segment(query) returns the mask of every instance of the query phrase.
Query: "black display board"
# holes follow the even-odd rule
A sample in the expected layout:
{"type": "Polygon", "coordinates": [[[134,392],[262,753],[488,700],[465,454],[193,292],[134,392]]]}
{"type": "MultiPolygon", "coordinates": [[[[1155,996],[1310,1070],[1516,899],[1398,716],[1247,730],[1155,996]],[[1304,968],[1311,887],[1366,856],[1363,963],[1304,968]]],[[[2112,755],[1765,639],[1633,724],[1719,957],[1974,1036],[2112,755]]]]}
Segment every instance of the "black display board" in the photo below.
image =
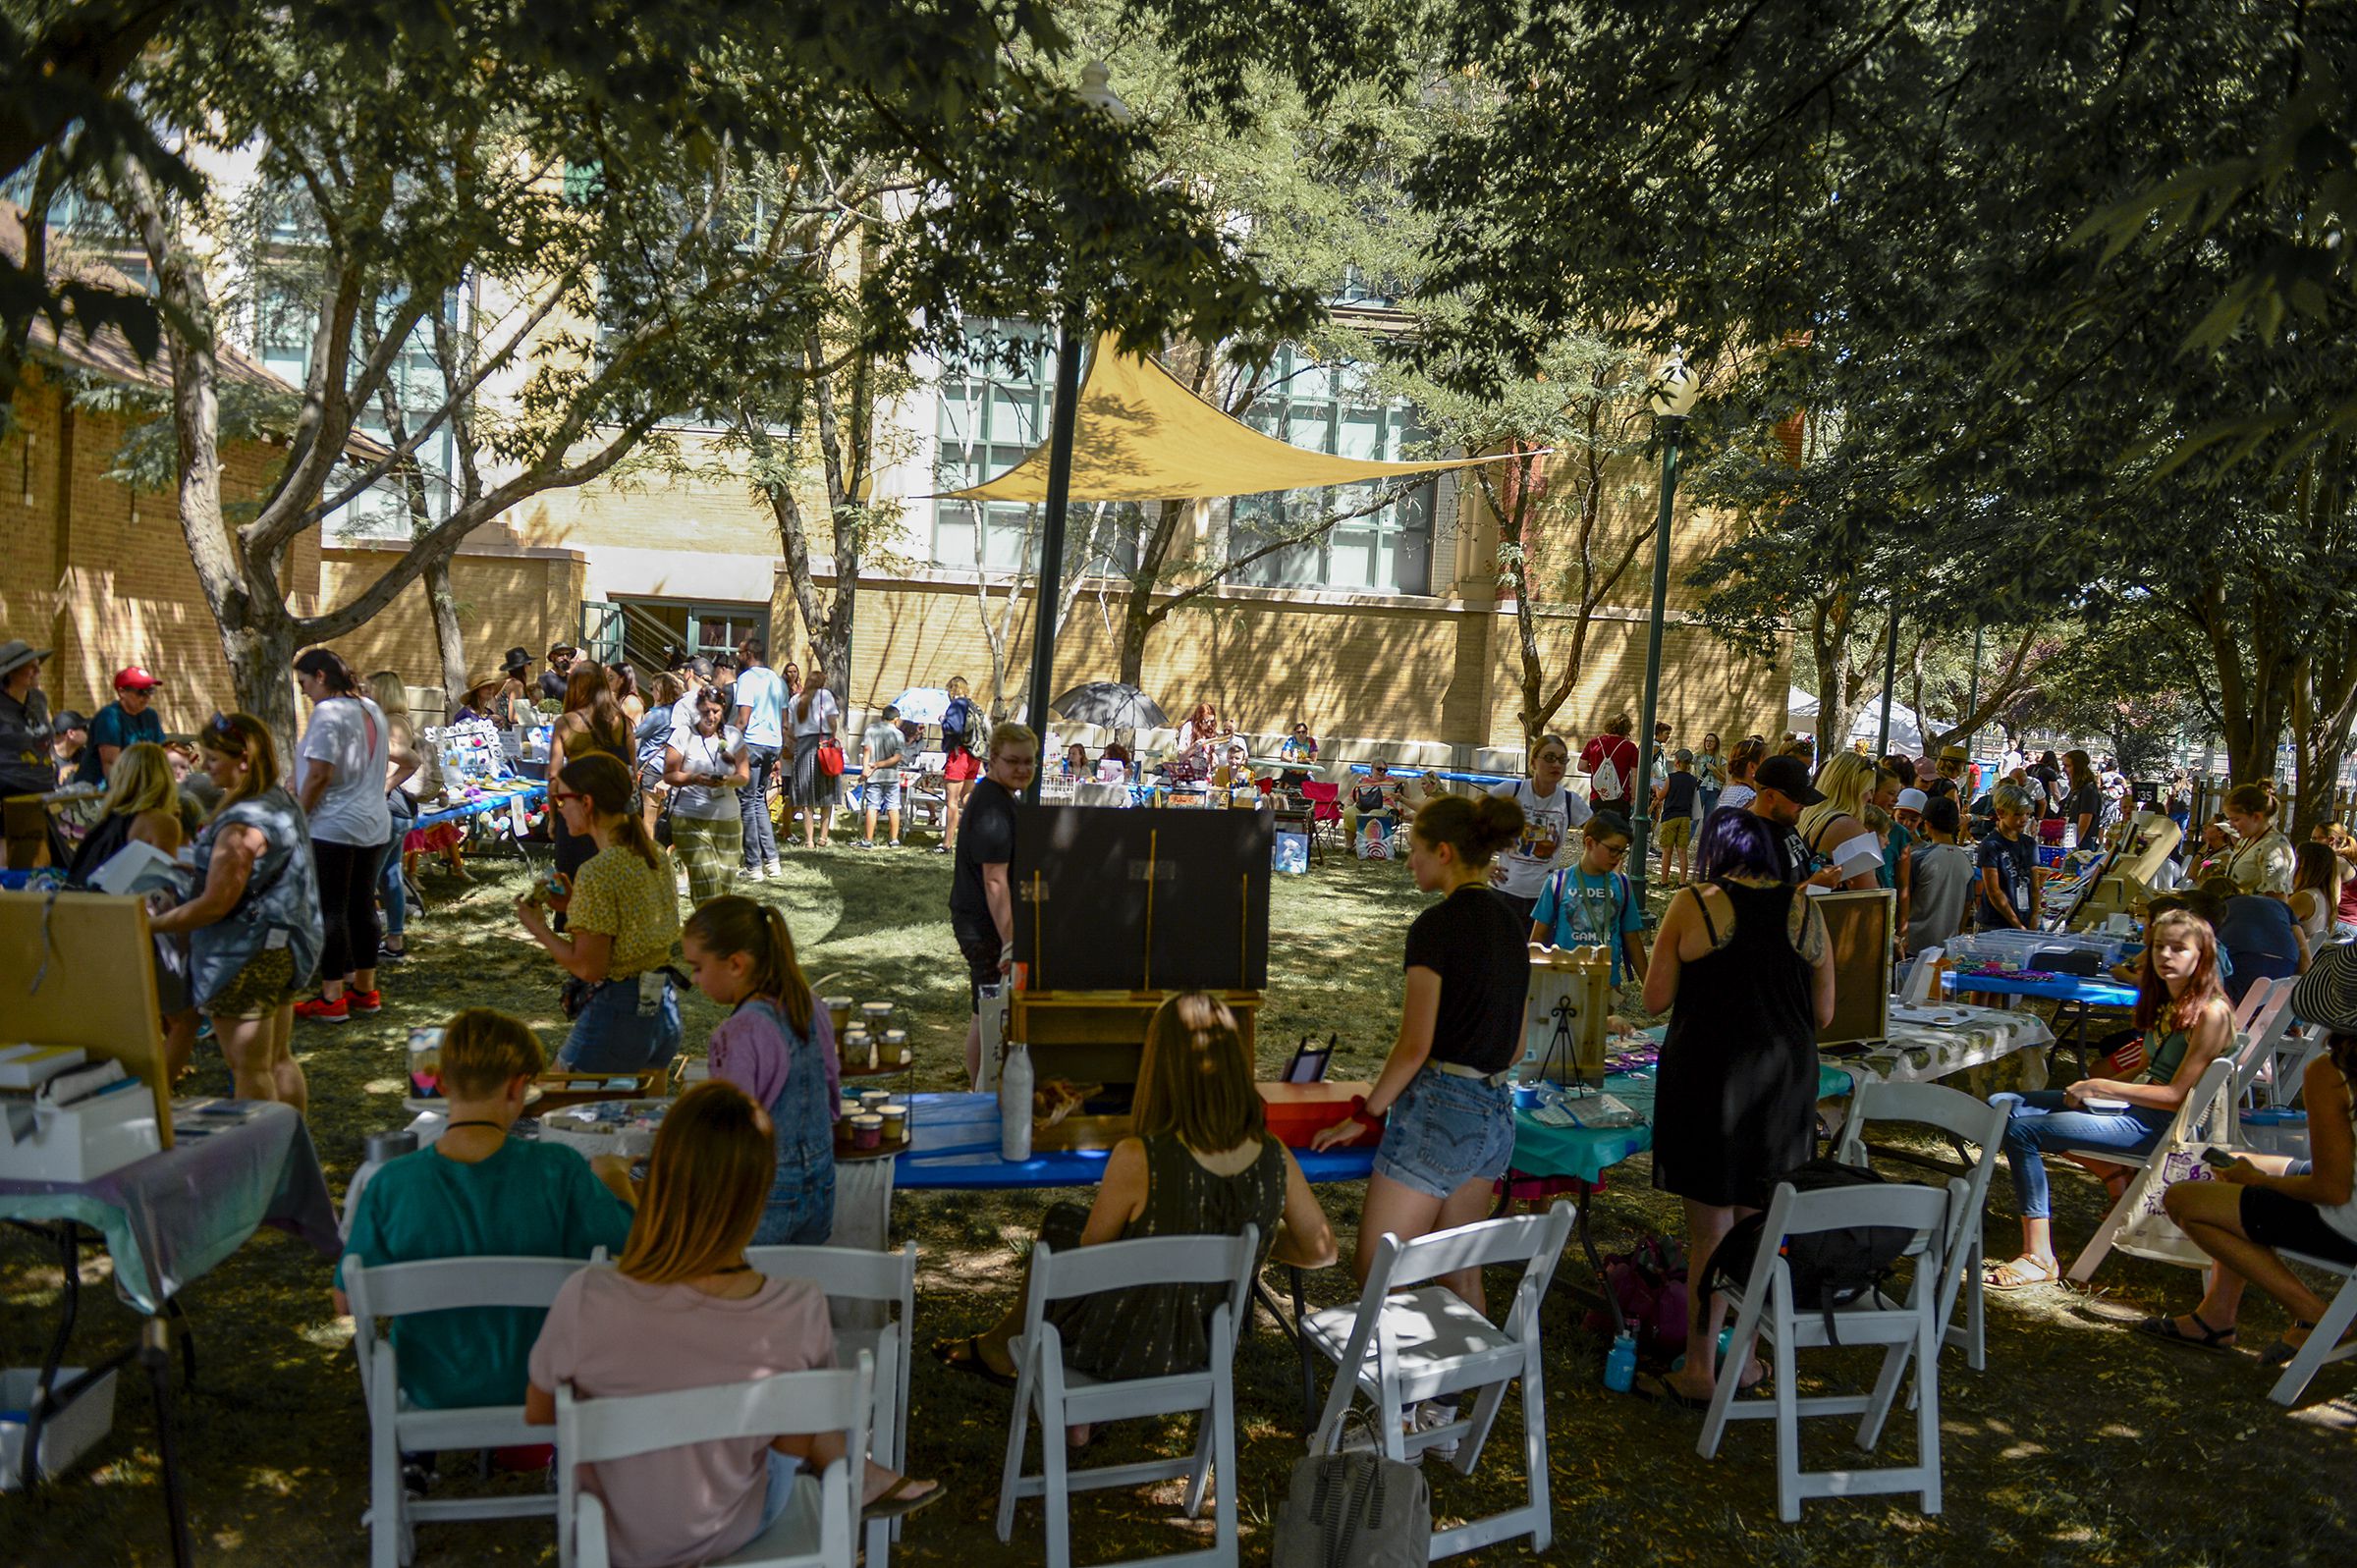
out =
{"type": "Polygon", "coordinates": [[[1263,990],[1267,981],[1273,817],[1260,810],[1189,808],[1166,809],[1022,805],[1017,808],[1016,849],[1010,867],[1016,960],[1028,967],[1027,987],[1038,991],[1263,990]]]}

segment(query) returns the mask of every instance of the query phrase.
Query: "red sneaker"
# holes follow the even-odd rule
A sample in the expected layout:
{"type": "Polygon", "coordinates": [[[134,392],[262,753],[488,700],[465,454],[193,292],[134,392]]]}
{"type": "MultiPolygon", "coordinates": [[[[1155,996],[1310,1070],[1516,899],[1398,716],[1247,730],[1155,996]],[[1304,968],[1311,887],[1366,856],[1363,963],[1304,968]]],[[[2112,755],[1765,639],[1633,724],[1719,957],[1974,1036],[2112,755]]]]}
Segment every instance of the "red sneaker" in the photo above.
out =
{"type": "Polygon", "coordinates": [[[350,1010],[347,998],[331,1001],[321,997],[296,1003],[295,1014],[300,1019],[339,1024],[349,1020],[350,1010]]]}
{"type": "Polygon", "coordinates": [[[381,989],[362,991],[356,989],[347,992],[350,1012],[363,1014],[375,1014],[382,1010],[381,989]]]}

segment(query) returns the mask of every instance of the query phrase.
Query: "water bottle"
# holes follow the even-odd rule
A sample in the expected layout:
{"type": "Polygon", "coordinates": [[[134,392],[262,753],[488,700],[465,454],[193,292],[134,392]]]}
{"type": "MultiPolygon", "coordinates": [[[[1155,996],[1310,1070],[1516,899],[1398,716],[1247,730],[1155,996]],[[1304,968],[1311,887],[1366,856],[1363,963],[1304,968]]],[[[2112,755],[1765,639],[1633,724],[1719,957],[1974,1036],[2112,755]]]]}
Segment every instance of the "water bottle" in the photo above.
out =
{"type": "Polygon", "coordinates": [[[1604,1378],[1605,1386],[1612,1391],[1626,1393],[1632,1388],[1636,1362],[1636,1350],[1632,1332],[1624,1330],[1617,1336],[1608,1354],[1604,1378]]]}
{"type": "Polygon", "coordinates": [[[1027,1161],[1031,1156],[1032,1108],[1034,1073],[1024,1043],[1009,1043],[1001,1072],[998,1094],[1002,1124],[1001,1158],[1010,1163],[1027,1161]]]}

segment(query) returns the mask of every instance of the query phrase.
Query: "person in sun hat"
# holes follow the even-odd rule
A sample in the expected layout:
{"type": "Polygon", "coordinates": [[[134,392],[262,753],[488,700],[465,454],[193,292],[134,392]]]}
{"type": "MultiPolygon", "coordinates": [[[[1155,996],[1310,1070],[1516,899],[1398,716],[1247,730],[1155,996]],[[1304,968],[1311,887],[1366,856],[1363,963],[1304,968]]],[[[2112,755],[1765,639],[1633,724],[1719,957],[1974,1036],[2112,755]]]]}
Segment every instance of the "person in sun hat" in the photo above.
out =
{"type": "Polygon", "coordinates": [[[46,696],[39,687],[39,664],[50,656],[51,650],[34,648],[19,638],[0,642],[0,796],[46,792],[55,786],[56,771],[52,748],[54,727],[46,696]]]}
{"type": "Polygon", "coordinates": [[[87,743],[80,756],[74,783],[103,784],[118,754],[129,745],[144,741],[161,745],[166,736],[161,718],[152,708],[152,695],[161,682],[143,667],[133,663],[118,672],[113,680],[115,699],[90,718],[87,743]]]}
{"type": "Polygon", "coordinates": [[[2300,1092],[2310,1125],[2310,1160],[2239,1152],[2208,1176],[2171,1184],[2165,1195],[2165,1210],[2187,1237],[2216,1261],[2201,1300],[2188,1315],[2146,1319],[2134,1325],[2138,1332],[2197,1348],[2226,1350],[2235,1345],[2240,1303],[2247,1283],[2255,1282],[2284,1306],[2293,1319],[2282,1338],[2260,1355],[2263,1366],[2290,1362],[2327,1312],[2327,1303],[2283,1264],[2282,1250],[2339,1265],[2357,1265],[2357,946],[2327,946],[2296,985],[2290,1004],[2296,1019],[2325,1029],[2329,1048],[2305,1068],[2300,1092]]]}
{"type": "Polygon", "coordinates": [[[525,647],[519,645],[508,650],[503,666],[504,677],[493,702],[492,718],[503,730],[531,723],[536,695],[529,679],[529,669],[534,661],[525,647]]]}

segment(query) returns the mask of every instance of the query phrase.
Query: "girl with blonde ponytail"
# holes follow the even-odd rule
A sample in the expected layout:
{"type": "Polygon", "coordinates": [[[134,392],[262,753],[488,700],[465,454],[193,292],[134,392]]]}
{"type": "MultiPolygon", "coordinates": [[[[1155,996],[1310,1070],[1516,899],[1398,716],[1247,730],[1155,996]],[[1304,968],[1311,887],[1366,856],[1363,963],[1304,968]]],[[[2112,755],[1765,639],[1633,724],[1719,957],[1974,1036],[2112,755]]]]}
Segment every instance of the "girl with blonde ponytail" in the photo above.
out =
{"type": "Polygon", "coordinates": [[[832,1237],[835,1184],[833,1129],[841,1073],[829,1014],[817,1006],[797,961],[792,936],[780,910],[733,893],[710,899],[697,908],[683,930],[683,955],[694,982],[706,996],[734,1011],[710,1036],[709,1060],[713,1078],[735,1084],[769,1113],[776,1169],[753,1242],[758,1245],[824,1245],[832,1237]]]}

